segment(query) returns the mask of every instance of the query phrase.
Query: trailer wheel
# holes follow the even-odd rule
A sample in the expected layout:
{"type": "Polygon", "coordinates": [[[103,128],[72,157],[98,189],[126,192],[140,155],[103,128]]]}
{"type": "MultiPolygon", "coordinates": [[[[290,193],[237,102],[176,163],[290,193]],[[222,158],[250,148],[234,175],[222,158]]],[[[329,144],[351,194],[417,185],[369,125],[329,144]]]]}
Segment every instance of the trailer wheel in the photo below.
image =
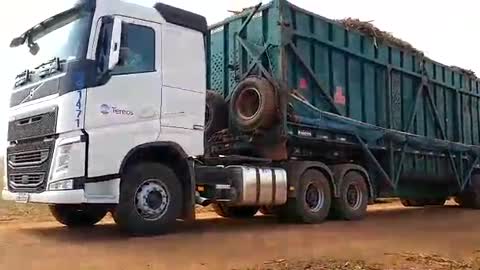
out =
{"type": "Polygon", "coordinates": [[[104,207],[98,206],[74,205],[49,205],[49,209],[53,217],[59,222],[67,226],[72,227],[92,226],[99,222],[107,215],[108,209],[104,207]]]}
{"type": "Polygon", "coordinates": [[[227,104],[222,96],[214,91],[208,90],[206,93],[205,123],[205,136],[208,140],[209,137],[217,132],[227,128],[228,126],[228,108],[227,104]]]}
{"type": "Polygon", "coordinates": [[[113,214],[115,221],[123,231],[136,235],[158,234],[165,233],[173,229],[177,218],[180,216],[183,203],[183,195],[180,182],[173,171],[165,165],[153,163],[140,164],[128,170],[122,178],[122,182],[120,188],[120,200],[113,214]]]}
{"type": "Polygon", "coordinates": [[[460,195],[455,198],[455,200],[461,207],[466,208],[476,209],[480,209],[480,174],[474,174],[476,175],[472,175],[470,184],[460,195]]]}
{"type": "Polygon", "coordinates": [[[311,224],[323,222],[329,214],[332,198],[330,184],[329,182],[323,173],[315,169],[307,169],[302,175],[297,189],[296,190],[296,198],[292,198],[288,199],[287,204],[280,210],[280,218],[290,220],[298,221],[311,224]]]}
{"type": "Polygon", "coordinates": [[[275,89],[266,79],[258,77],[249,77],[239,83],[233,95],[230,104],[230,113],[234,122],[240,130],[248,132],[261,128],[265,129],[271,127],[275,121],[277,104],[275,97],[275,89]]]}
{"type": "Polygon", "coordinates": [[[333,200],[332,211],[334,217],[346,220],[357,220],[362,219],[366,216],[367,212],[368,200],[368,189],[365,178],[359,173],[354,171],[349,171],[344,177],[340,187],[340,197],[333,200]]]}
{"type": "Polygon", "coordinates": [[[213,208],[216,214],[222,217],[227,218],[250,218],[252,217],[258,212],[259,208],[254,206],[229,206],[223,203],[215,203],[214,205],[213,203],[213,208]]]}

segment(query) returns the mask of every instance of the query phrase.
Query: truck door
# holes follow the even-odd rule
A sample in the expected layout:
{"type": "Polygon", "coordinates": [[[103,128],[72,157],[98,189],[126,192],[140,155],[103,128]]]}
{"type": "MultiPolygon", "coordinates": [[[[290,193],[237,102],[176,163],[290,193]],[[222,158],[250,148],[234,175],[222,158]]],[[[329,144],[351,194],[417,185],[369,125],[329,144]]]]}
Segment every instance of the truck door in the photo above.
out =
{"type": "MultiPolygon", "coordinates": [[[[162,97],[161,48],[161,24],[131,18],[115,17],[115,20],[121,19],[121,44],[110,44],[108,40],[102,40],[102,32],[107,30],[107,24],[104,19],[102,25],[97,26],[96,57],[101,57],[99,52],[106,47],[119,46],[120,60],[118,64],[108,75],[105,84],[87,90],[87,97],[85,119],[85,128],[89,136],[89,166],[88,176],[92,177],[118,173],[122,160],[131,149],[139,145],[157,140],[160,132],[160,112],[162,97]]],[[[110,24],[110,34],[113,28],[110,24]]]]}
{"type": "Polygon", "coordinates": [[[174,141],[180,144],[189,154],[196,155],[203,153],[203,134],[205,110],[206,76],[206,66],[205,61],[204,38],[201,32],[170,24],[165,24],[162,29],[162,34],[164,42],[162,44],[162,71],[163,77],[161,119],[161,133],[160,138],[163,140],[174,141]]]}

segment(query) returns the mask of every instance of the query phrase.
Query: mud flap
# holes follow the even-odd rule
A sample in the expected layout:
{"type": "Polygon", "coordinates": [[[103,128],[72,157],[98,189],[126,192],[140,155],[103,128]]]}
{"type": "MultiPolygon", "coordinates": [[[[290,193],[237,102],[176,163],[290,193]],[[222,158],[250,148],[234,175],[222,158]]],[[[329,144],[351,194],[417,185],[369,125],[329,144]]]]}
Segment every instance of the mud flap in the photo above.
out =
{"type": "Polygon", "coordinates": [[[196,182],[194,166],[195,162],[192,160],[188,160],[187,162],[189,173],[189,177],[188,181],[184,186],[184,195],[185,193],[184,200],[183,219],[186,222],[190,223],[195,221],[196,217],[196,211],[195,213],[196,205],[196,199],[195,201],[196,193],[196,182]]]}

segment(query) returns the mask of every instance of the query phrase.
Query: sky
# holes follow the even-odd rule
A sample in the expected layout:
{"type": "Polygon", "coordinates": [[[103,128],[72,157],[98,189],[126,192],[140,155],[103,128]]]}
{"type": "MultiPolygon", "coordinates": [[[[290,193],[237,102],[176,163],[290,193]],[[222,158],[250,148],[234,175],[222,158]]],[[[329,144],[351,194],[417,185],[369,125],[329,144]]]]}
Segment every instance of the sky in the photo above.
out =
{"type": "MultiPolygon", "coordinates": [[[[473,70],[480,75],[480,41],[479,18],[480,2],[473,0],[458,0],[454,2],[447,0],[426,1],[412,0],[393,1],[377,0],[289,0],[294,4],[308,10],[326,17],[334,19],[349,17],[359,18],[364,21],[372,21],[377,27],[409,42],[435,60],[448,65],[454,65],[473,70]]],[[[20,34],[30,27],[52,15],[64,10],[65,0],[16,0],[10,1],[0,10],[0,58],[2,62],[0,66],[0,150],[5,146],[6,140],[8,102],[15,75],[27,68],[20,63],[28,52],[25,48],[9,49],[9,45],[12,38],[20,34]]],[[[164,0],[162,2],[204,15],[210,24],[220,21],[230,14],[227,10],[238,10],[246,6],[252,6],[260,1],[257,0],[164,0]]],[[[127,1],[151,7],[157,0],[128,0],[127,1]]]]}

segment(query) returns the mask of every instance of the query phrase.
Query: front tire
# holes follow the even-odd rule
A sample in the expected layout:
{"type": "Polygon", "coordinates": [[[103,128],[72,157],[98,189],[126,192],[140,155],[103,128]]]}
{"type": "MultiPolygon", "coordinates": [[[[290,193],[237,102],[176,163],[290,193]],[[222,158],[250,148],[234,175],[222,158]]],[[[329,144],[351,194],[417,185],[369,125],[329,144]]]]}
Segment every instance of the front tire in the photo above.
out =
{"type": "Polygon", "coordinates": [[[183,195],[181,185],[172,169],[162,164],[149,163],[140,164],[128,170],[122,178],[122,182],[120,188],[120,200],[113,214],[114,219],[121,229],[129,233],[136,235],[162,234],[171,231],[174,227],[176,223],[176,219],[180,217],[183,204],[183,195]]]}
{"type": "Polygon", "coordinates": [[[99,222],[107,215],[108,209],[100,206],[88,205],[49,205],[49,208],[52,215],[58,222],[69,227],[79,227],[92,226],[99,222]]]}

